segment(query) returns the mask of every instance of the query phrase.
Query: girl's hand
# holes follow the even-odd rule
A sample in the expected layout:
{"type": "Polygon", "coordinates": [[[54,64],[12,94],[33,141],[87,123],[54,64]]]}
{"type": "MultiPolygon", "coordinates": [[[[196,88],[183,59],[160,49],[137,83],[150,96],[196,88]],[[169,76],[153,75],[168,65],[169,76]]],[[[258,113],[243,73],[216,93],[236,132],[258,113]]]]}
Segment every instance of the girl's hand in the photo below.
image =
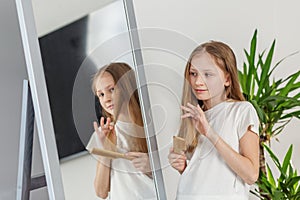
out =
{"type": "Polygon", "coordinates": [[[187,158],[184,152],[181,152],[181,154],[178,154],[173,151],[173,147],[172,149],[171,147],[170,152],[168,156],[169,162],[173,168],[177,170],[181,175],[185,169],[187,165],[186,162],[187,158]]]}
{"type": "Polygon", "coordinates": [[[114,126],[111,123],[111,119],[109,118],[108,117],[105,124],[104,121],[104,117],[101,117],[100,121],[100,125],[101,129],[99,129],[98,124],[99,123],[95,122],[93,123],[95,132],[96,132],[100,141],[103,146],[105,146],[106,140],[106,139],[108,135],[112,130],[113,133],[114,126]]]}
{"type": "Polygon", "coordinates": [[[209,124],[203,111],[198,104],[195,106],[189,103],[188,102],[187,106],[181,106],[181,107],[185,112],[186,113],[181,116],[182,119],[187,118],[191,118],[195,127],[198,132],[206,136],[210,128],[209,124]]]}
{"type": "Polygon", "coordinates": [[[147,153],[137,152],[130,152],[126,153],[126,156],[133,158],[132,163],[136,169],[140,171],[150,177],[152,177],[152,173],[150,165],[149,158],[147,153]]]}

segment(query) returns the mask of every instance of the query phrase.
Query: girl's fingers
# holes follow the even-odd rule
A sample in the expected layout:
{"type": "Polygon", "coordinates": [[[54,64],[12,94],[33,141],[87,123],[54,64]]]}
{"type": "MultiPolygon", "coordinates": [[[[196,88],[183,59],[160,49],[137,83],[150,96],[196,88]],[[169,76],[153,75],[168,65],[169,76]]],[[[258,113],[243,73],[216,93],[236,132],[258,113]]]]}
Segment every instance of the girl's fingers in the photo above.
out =
{"type": "Polygon", "coordinates": [[[148,155],[146,153],[138,152],[129,152],[125,154],[126,157],[133,158],[132,163],[143,163],[148,162],[148,155]]]}
{"type": "Polygon", "coordinates": [[[96,133],[98,130],[98,124],[95,120],[93,123],[93,126],[96,133]]]}
{"type": "Polygon", "coordinates": [[[109,127],[111,122],[111,118],[108,117],[106,121],[105,127],[109,127]]]}
{"type": "Polygon", "coordinates": [[[111,123],[111,118],[108,117],[106,121],[106,123],[104,123],[104,119],[105,121],[104,117],[101,117],[100,120],[100,126],[103,131],[106,130],[112,130],[113,128],[114,127],[112,121],[111,123]]]}
{"type": "Polygon", "coordinates": [[[103,127],[104,125],[104,117],[101,117],[100,120],[100,126],[103,127]]]}
{"type": "Polygon", "coordinates": [[[200,106],[199,103],[196,108],[197,109],[199,113],[204,114],[204,112],[200,106]]]}
{"type": "Polygon", "coordinates": [[[193,116],[197,114],[197,110],[193,109],[183,106],[180,107],[186,112],[185,114],[189,113],[193,116]]]}
{"type": "Polygon", "coordinates": [[[197,110],[197,107],[191,104],[192,103],[187,103],[187,107],[191,109],[192,110],[197,110]]]}
{"type": "Polygon", "coordinates": [[[181,160],[179,161],[176,160],[168,162],[173,166],[176,165],[180,164],[179,165],[185,164],[186,161],[185,160],[181,160]]]}
{"type": "Polygon", "coordinates": [[[187,159],[185,155],[184,154],[180,154],[172,153],[168,155],[168,159],[171,160],[175,161],[176,160],[186,160],[187,159]]]}
{"type": "Polygon", "coordinates": [[[184,163],[177,163],[175,166],[176,169],[181,170],[183,169],[181,169],[184,165],[184,163]]]}
{"type": "Polygon", "coordinates": [[[173,162],[172,167],[178,170],[182,170],[183,167],[184,169],[185,163],[181,162],[183,163],[174,163],[173,162]]]}
{"type": "Polygon", "coordinates": [[[191,112],[189,113],[193,112],[193,109],[189,108],[185,106],[181,106],[182,110],[186,111],[187,112],[191,112]]]}
{"type": "Polygon", "coordinates": [[[113,130],[114,126],[114,124],[111,119],[111,118],[108,117],[106,121],[106,123],[104,123],[105,118],[103,117],[101,117],[100,120],[100,126],[102,129],[106,129],[113,130]]]}
{"type": "Polygon", "coordinates": [[[203,111],[200,107],[198,103],[197,106],[192,105],[191,103],[187,103],[187,106],[181,106],[182,109],[188,113],[186,113],[180,117],[182,118],[186,118],[191,117],[195,119],[199,118],[204,112],[203,111]]]}
{"type": "Polygon", "coordinates": [[[143,166],[147,163],[148,163],[146,159],[136,158],[132,160],[132,163],[136,166],[143,166]]]}
{"type": "Polygon", "coordinates": [[[173,163],[173,166],[180,166],[184,164],[185,163],[181,162],[179,163],[178,161],[177,163],[173,163]]]}
{"type": "Polygon", "coordinates": [[[192,117],[194,116],[190,113],[185,113],[187,114],[183,114],[181,117],[181,119],[183,119],[192,117]]]}
{"type": "Polygon", "coordinates": [[[175,153],[173,149],[173,147],[171,147],[169,151],[169,155],[175,155],[179,156],[180,155],[185,156],[185,152],[183,151],[182,151],[179,153],[175,153]]]}
{"type": "Polygon", "coordinates": [[[199,105],[198,103],[197,106],[191,105],[193,104],[188,103],[187,105],[192,111],[193,109],[194,114],[197,115],[204,113],[200,106],[199,105]]]}
{"type": "Polygon", "coordinates": [[[138,166],[141,162],[136,158],[131,161],[134,166],[138,166]]]}
{"type": "Polygon", "coordinates": [[[149,162],[148,155],[146,153],[134,152],[130,152],[126,154],[126,156],[130,156],[135,158],[131,161],[134,167],[140,171],[144,173],[152,171],[151,170],[149,162]],[[138,156],[139,157],[134,157],[134,156],[138,156]]]}
{"type": "Polygon", "coordinates": [[[181,119],[189,118],[193,118],[195,120],[199,120],[200,118],[200,114],[195,114],[187,113],[183,115],[182,114],[181,119]]]}
{"type": "Polygon", "coordinates": [[[139,158],[137,157],[142,157],[144,153],[138,152],[129,152],[125,154],[126,156],[130,157],[139,158]]]}
{"type": "Polygon", "coordinates": [[[176,162],[181,162],[186,160],[186,157],[182,156],[178,157],[172,157],[168,159],[171,161],[173,162],[171,163],[176,162]]]}

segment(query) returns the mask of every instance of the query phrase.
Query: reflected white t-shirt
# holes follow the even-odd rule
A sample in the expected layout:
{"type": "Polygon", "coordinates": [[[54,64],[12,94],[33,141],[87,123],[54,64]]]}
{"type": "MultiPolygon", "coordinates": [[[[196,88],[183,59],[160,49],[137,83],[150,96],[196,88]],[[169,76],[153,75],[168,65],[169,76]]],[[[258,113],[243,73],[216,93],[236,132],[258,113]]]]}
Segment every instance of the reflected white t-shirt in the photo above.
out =
{"type": "MultiPolygon", "coordinates": [[[[110,192],[107,199],[112,200],[151,200],[156,200],[155,188],[153,180],[141,172],[137,170],[129,160],[123,159],[113,159],[111,162],[110,192]]],[[[118,121],[115,125],[115,130],[117,138],[117,147],[118,151],[123,153],[128,152],[130,145],[126,139],[126,135],[134,134],[135,135],[139,135],[139,134],[143,128],[133,124],[125,122],[118,121]]],[[[95,147],[99,148],[103,148],[98,138],[96,133],[94,132],[86,148],[90,150],[95,147]]]]}
{"type": "MultiPolygon", "coordinates": [[[[235,174],[226,163],[214,147],[214,146],[205,136],[201,135],[197,146],[185,170],[181,176],[180,179],[177,192],[177,200],[245,200],[249,199],[249,185],[245,183],[242,179],[235,174]]],[[[259,122],[256,112],[252,104],[246,101],[239,102],[223,102],[204,112],[209,123],[216,133],[218,133],[223,140],[232,147],[235,151],[239,152],[239,141],[246,132],[249,126],[254,133],[258,134],[259,122]]]]}

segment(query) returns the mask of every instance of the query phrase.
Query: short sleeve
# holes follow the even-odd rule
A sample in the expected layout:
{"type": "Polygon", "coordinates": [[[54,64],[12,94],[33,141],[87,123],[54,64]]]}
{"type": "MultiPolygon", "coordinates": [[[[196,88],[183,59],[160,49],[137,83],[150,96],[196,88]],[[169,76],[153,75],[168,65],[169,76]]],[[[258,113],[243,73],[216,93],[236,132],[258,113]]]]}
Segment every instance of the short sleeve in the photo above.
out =
{"type": "Polygon", "coordinates": [[[237,127],[238,137],[240,140],[247,131],[249,126],[250,126],[250,130],[256,134],[259,135],[259,120],[255,109],[250,102],[243,102],[240,107],[239,112],[240,113],[238,126],[237,127]]]}
{"type": "MultiPolygon", "coordinates": [[[[99,139],[99,137],[98,137],[96,132],[94,132],[91,137],[86,147],[86,148],[90,153],[92,149],[95,148],[103,148],[103,146],[99,139]]],[[[100,130],[100,127],[99,128],[100,130]]]]}

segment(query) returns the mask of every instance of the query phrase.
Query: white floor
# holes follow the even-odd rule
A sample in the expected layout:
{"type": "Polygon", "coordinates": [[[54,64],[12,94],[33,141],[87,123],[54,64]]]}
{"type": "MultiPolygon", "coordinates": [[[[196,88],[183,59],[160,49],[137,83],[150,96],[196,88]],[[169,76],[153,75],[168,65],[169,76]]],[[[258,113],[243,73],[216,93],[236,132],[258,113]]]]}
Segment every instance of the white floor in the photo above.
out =
{"type": "Polygon", "coordinates": [[[94,192],[94,185],[93,187],[95,173],[96,169],[96,161],[90,154],[86,154],[80,156],[61,163],[61,169],[63,182],[65,194],[65,200],[93,200],[98,199],[94,192]]]}

